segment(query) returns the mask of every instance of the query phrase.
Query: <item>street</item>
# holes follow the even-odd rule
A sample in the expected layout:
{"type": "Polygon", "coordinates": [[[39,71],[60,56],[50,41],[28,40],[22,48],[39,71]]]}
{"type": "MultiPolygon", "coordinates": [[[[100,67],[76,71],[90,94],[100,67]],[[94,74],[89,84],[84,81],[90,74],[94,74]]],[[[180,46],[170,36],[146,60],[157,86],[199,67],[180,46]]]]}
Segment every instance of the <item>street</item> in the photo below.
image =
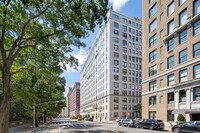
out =
{"type": "Polygon", "coordinates": [[[125,127],[121,127],[115,122],[92,122],[81,120],[83,121],[74,120],[63,118],[61,119],[55,119],[47,125],[44,126],[33,132],[34,133],[45,133],[43,132],[50,133],[131,133],[135,132],[140,133],[165,133],[168,131],[162,131],[143,129],[131,128],[125,127]]]}

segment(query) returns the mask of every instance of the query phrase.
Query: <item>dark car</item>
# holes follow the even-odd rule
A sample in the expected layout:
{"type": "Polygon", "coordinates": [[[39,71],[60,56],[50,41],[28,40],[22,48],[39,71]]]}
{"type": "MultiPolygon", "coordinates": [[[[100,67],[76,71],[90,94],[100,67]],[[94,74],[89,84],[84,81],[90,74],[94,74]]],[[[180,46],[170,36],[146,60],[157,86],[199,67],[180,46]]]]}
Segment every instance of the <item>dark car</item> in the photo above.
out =
{"type": "Polygon", "coordinates": [[[200,133],[200,121],[190,121],[192,122],[187,122],[183,124],[176,125],[172,127],[172,131],[175,133],[200,133]]]}
{"type": "Polygon", "coordinates": [[[136,121],[131,119],[121,119],[123,120],[119,121],[118,125],[121,126],[134,127],[135,127],[136,121]]]}
{"type": "Polygon", "coordinates": [[[138,122],[136,123],[136,127],[139,128],[147,128],[151,130],[156,129],[163,130],[164,128],[164,122],[163,124],[162,120],[147,119],[142,120],[144,121],[138,122]]]}
{"type": "Polygon", "coordinates": [[[93,121],[93,118],[88,117],[90,118],[86,118],[83,120],[89,121],[93,121]]]}

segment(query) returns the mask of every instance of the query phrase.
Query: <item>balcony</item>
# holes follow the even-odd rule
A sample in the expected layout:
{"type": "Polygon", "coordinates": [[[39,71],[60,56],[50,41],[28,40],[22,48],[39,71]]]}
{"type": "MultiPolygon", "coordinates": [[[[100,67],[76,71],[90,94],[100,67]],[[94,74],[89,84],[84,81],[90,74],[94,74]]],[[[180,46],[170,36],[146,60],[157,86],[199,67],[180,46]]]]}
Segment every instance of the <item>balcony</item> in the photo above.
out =
{"type": "Polygon", "coordinates": [[[177,27],[175,27],[173,32],[171,34],[167,35],[164,36],[163,39],[164,44],[167,44],[168,40],[173,37],[177,37],[180,32],[186,28],[188,28],[188,29],[192,27],[192,23],[193,23],[199,19],[200,18],[200,14],[198,14],[196,15],[192,17],[193,16],[188,17],[186,22],[184,22],[186,23],[181,26],[177,27]]]}

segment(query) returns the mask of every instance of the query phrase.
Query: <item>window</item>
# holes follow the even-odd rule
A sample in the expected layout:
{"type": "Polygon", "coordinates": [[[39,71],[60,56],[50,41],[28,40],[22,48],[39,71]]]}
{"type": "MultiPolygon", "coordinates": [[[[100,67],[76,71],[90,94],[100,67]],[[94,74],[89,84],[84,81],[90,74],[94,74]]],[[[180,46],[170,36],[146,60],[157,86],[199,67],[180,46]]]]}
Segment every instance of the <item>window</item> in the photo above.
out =
{"type": "Polygon", "coordinates": [[[135,29],[132,30],[133,34],[135,34],[135,29]]]}
{"type": "Polygon", "coordinates": [[[119,91],[118,90],[114,90],[114,94],[117,95],[119,94],[119,91]]]}
{"type": "Polygon", "coordinates": [[[124,33],[124,31],[122,36],[126,39],[127,39],[127,33],[124,33]]]}
{"type": "Polygon", "coordinates": [[[151,91],[156,90],[157,86],[157,81],[156,80],[149,83],[149,91],[151,91]]]}
{"type": "Polygon", "coordinates": [[[118,82],[114,82],[114,87],[117,88],[119,87],[119,83],[118,82]]]}
{"type": "Polygon", "coordinates": [[[172,111],[174,110],[168,110],[167,113],[167,120],[170,121],[174,121],[174,114],[172,114],[172,111]]]}
{"type": "Polygon", "coordinates": [[[150,47],[154,46],[157,42],[157,34],[153,35],[149,40],[149,47],[150,47]]]}
{"type": "Polygon", "coordinates": [[[122,66],[126,68],[127,66],[127,62],[122,62],[122,66]]]}
{"type": "Polygon", "coordinates": [[[193,89],[193,100],[195,101],[199,101],[200,99],[200,87],[196,87],[194,88],[193,89]]]}
{"type": "MultiPolygon", "coordinates": [[[[149,114],[149,119],[156,119],[156,111],[150,111],[149,114]]],[[[152,123],[152,120],[147,120],[148,123],[152,123]]]]}
{"type": "Polygon", "coordinates": [[[127,110],[127,105],[122,105],[122,110],[127,110]]]}
{"type": "Polygon", "coordinates": [[[119,53],[114,52],[113,55],[114,53],[114,58],[119,58],[119,53]]]}
{"type": "Polygon", "coordinates": [[[200,78],[200,64],[195,66],[194,67],[194,75],[193,73],[194,77],[195,78],[200,78]]]}
{"type": "Polygon", "coordinates": [[[115,14],[114,13],[114,18],[117,19],[119,19],[119,16],[115,14]]]}
{"type": "Polygon", "coordinates": [[[174,1],[168,5],[168,16],[170,16],[174,11],[174,1]]]}
{"type": "Polygon", "coordinates": [[[119,106],[118,105],[114,105],[114,110],[118,110],[119,106]]]}
{"type": "Polygon", "coordinates": [[[179,102],[186,102],[186,91],[185,90],[181,90],[180,92],[179,90],[179,102]]]}
{"type": "Polygon", "coordinates": [[[174,92],[170,92],[172,93],[168,93],[168,104],[174,104],[174,92]]]}
{"type": "Polygon", "coordinates": [[[157,11],[157,4],[152,5],[154,6],[149,10],[149,18],[151,18],[157,11]]]}
{"type": "Polygon", "coordinates": [[[128,41],[124,40],[122,41],[123,45],[127,45],[127,42],[128,41]]]}
{"type": "Polygon", "coordinates": [[[156,105],[156,96],[151,96],[153,97],[149,97],[149,106],[153,106],[156,105]]]}
{"type": "Polygon", "coordinates": [[[174,20],[173,20],[169,22],[168,25],[168,34],[169,34],[173,33],[174,29],[174,20]]]}
{"type": "Polygon", "coordinates": [[[179,25],[181,26],[186,23],[187,19],[187,9],[186,9],[180,13],[179,16],[179,25]]]}
{"type": "Polygon", "coordinates": [[[119,65],[119,61],[118,60],[114,60],[114,65],[117,66],[119,65]]]}
{"type": "Polygon", "coordinates": [[[181,33],[180,31],[179,38],[179,44],[182,44],[187,41],[187,29],[183,30],[181,33]]]}
{"type": "Polygon", "coordinates": [[[114,41],[115,43],[119,43],[119,38],[115,37],[114,36],[114,41]]]}
{"type": "Polygon", "coordinates": [[[200,20],[199,20],[193,24],[193,33],[195,37],[197,35],[200,34],[200,20]]]}
{"type": "Polygon", "coordinates": [[[179,4],[180,6],[187,0],[179,0],[179,4]]]}
{"type": "Polygon", "coordinates": [[[119,80],[119,76],[118,75],[114,75],[114,80],[117,81],[119,80]]]}
{"type": "Polygon", "coordinates": [[[114,68],[114,72],[118,73],[119,72],[119,68],[115,67],[114,68]]]}
{"type": "Polygon", "coordinates": [[[127,61],[127,55],[123,54],[123,59],[127,61]]]}
{"type": "MultiPolygon", "coordinates": [[[[127,77],[123,76],[122,75],[122,79],[125,83],[127,81],[127,77]]],[[[123,84],[123,88],[127,88],[127,84],[123,84]]]]}
{"type": "Polygon", "coordinates": [[[180,71],[179,74],[179,81],[182,82],[187,81],[187,69],[180,71]]]}
{"type": "Polygon", "coordinates": [[[122,27],[123,31],[127,31],[127,26],[122,25],[122,27]]]}
{"type": "Polygon", "coordinates": [[[174,74],[172,74],[168,76],[168,86],[174,85],[174,74]]]}
{"type": "Polygon", "coordinates": [[[200,42],[199,42],[193,45],[193,57],[196,57],[200,55],[200,42]]]}
{"type": "Polygon", "coordinates": [[[119,102],[119,98],[118,97],[114,97],[114,102],[118,103],[119,102]]]}
{"type": "Polygon", "coordinates": [[[150,62],[154,61],[157,57],[157,50],[156,49],[149,54],[149,62],[150,62]]]}
{"type": "Polygon", "coordinates": [[[150,3],[154,0],[149,0],[149,4],[150,3]]]}
{"type": "Polygon", "coordinates": [[[149,32],[151,32],[155,30],[157,26],[157,19],[155,19],[150,23],[149,28],[149,32]]]}
{"type": "Polygon", "coordinates": [[[157,66],[155,65],[149,68],[149,76],[153,76],[153,75],[157,74],[157,66]]]}
{"type": "Polygon", "coordinates": [[[118,30],[114,30],[114,34],[117,35],[119,35],[119,31],[118,30]]]}
{"type": "Polygon", "coordinates": [[[127,102],[127,98],[122,98],[122,102],[127,102]]]}
{"type": "Polygon", "coordinates": [[[114,26],[115,28],[119,28],[119,24],[115,22],[114,21],[114,26]]]}
{"type": "Polygon", "coordinates": [[[125,76],[127,74],[127,70],[126,69],[122,69],[122,72],[125,76]]]}
{"type": "Polygon", "coordinates": [[[194,3],[194,16],[200,13],[200,0],[195,0],[194,3]]]}
{"type": "Polygon", "coordinates": [[[122,51],[125,53],[127,53],[127,48],[126,47],[122,47],[122,51]]]}
{"type": "Polygon", "coordinates": [[[180,64],[186,61],[187,61],[187,49],[184,50],[180,52],[179,53],[179,62],[180,64]]]}
{"type": "Polygon", "coordinates": [[[173,67],[174,65],[174,55],[168,58],[168,69],[173,67]]]}
{"type": "Polygon", "coordinates": [[[119,49],[119,46],[118,45],[114,45],[113,49],[116,51],[120,50],[119,49]]]}
{"type": "Polygon", "coordinates": [[[168,45],[167,48],[168,46],[168,51],[172,51],[170,50],[174,49],[174,37],[168,41],[168,45]]]}
{"type": "Polygon", "coordinates": [[[127,19],[123,18],[122,19],[123,22],[127,23],[127,19]]]}

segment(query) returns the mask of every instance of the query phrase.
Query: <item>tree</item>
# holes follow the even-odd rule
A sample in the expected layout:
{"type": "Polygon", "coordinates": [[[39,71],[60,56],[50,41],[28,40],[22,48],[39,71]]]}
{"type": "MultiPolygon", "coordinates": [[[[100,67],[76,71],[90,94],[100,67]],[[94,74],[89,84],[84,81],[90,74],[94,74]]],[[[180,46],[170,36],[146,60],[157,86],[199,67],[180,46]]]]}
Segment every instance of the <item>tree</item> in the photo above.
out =
{"type": "Polygon", "coordinates": [[[135,111],[137,112],[141,112],[142,111],[142,107],[141,104],[137,104],[135,107],[135,111]]]}
{"type": "Polygon", "coordinates": [[[8,133],[9,129],[9,118],[10,96],[12,91],[11,86],[11,78],[13,75],[23,71],[29,70],[33,70],[33,66],[29,61],[35,58],[37,58],[39,62],[43,62],[44,64],[43,68],[48,67],[49,70],[56,69],[60,63],[68,64],[72,67],[77,66],[77,60],[68,54],[74,50],[70,46],[74,45],[79,48],[86,45],[80,41],[80,38],[86,38],[88,35],[88,31],[94,31],[94,27],[98,24],[102,23],[103,19],[106,20],[106,14],[108,10],[107,8],[108,0],[78,0],[74,1],[70,0],[24,0],[20,1],[12,0],[2,0],[0,3],[0,24],[1,28],[0,33],[0,50],[1,54],[0,59],[0,68],[2,79],[2,89],[0,113],[0,133],[8,133]],[[31,54],[37,52],[38,54],[35,55],[31,54]],[[50,61],[52,66],[48,66],[50,61]],[[66,55],[69,55],[67,58],[66,55]]]}
{"type": "Polygon", "coordinates": [[[184,114],[179,114],[177,118],[177,123],[180,124],[184,123],[185,119],[183,115],[184,114]]]}

